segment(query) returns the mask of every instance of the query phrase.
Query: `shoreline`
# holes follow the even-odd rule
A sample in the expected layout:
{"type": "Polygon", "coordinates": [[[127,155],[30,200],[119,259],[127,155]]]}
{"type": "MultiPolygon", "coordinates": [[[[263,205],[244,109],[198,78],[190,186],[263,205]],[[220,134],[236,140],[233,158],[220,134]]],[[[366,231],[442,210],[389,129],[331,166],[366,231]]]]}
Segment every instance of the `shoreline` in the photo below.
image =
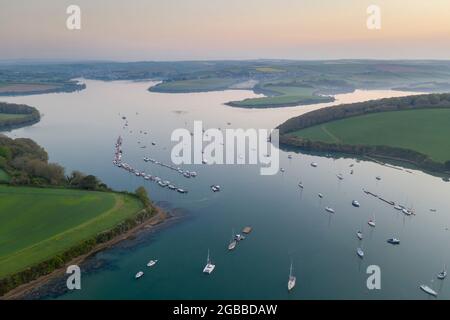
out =
{"type": "Polygon", "coordinates": [[[106,242],[98,244],[89,252],[74,258],[68,262],[62,267],[57,269],[46,275],[40,277],[27,283],[21,285],[0,296],[0,300],[20,300],[35,289],[40,287],[55,278],[64,274],[68,266],[76,264],[78,265],[84,262],[88,258],[123,241],[131,238],[144,229],[150,229],[165,222],[171,218],[171,215],[169,214],[161,208],[155,206],[154,208],[156,212],[153,216],[125,232],[120,234],[106,242]]]}

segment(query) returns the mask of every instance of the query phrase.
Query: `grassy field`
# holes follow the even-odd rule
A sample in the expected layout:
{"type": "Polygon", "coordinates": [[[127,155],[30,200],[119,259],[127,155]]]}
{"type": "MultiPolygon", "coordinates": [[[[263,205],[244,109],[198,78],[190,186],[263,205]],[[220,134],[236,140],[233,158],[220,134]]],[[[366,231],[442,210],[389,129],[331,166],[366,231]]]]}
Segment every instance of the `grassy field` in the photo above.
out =
{"type": "Polygon", "coordinates": [[[450,160],[450,109],[422,109],[420,110],[413,110],[378,113],[334,121],[304,129],[293,133],[292,134],[314,141],[321,141],[329,143],[340,143],[354,145],[385,145],[395,147],[399,147],[416,151],[428,155],[434,160],[441,163],[450,160]]]}
{"type": "Polygon", "coordinates": [[[230,105],[238,107],[260,108],[269,107],[276,107],[291,106],[324,102],[330,101],[330,97],[325,97],[314,95],[316,89],[309,87],[282,85],[264,85],[262,89],[274,94],[274,96],[258,98],[253,98],[231,102],[230,105]]]}
{"type": "Polygon", "coordinates": [[[25,114],[12,114],[0,113],[0,121],[5,120],[15,119],[19,119],[28,116],[25,114]]]}
{"type": "Polygon", "coordinates": [[[155,86],[150,88],[150,91],[159,92],[175,93],[198,92],[214,91],[218,90],[222,90],[226,89],[235,83],[236,83],[236,79],[224,78],[207,78],[203,79],[182,80],[178,81],[163,82],[155,86]]]}
{"type": "Polygon", "coordinates": [[[64,251],[83,240],[109,229],[125,219],[138,213],[142,207],[141,202],[136,198],[122,194],[62,189],[47,189],[19,187],[0,186],[0,278],[9,274],[20,271],[64,251]]]}
{"type": "Polygon", "coordinates": [[[0,169],[0,182],[9,182],[10,178],[9,176],[4,170],[0,169]]]}

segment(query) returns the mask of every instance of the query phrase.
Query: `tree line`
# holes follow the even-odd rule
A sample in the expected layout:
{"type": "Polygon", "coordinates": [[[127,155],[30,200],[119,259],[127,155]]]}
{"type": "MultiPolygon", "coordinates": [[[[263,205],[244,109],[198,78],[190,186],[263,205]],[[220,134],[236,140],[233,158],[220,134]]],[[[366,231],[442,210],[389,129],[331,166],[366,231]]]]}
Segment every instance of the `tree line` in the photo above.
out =
{"type": "Polygon", "coordinates": [[[29,106],[21,104],[13,104],[2,102],[0,102],[0,114],[4,113],[5,114],[13,114],[22,115],[21,117],[5,119],[0,119],[0,130],[9,130],[26,125],[30,125],[36,123],[40,121],[40,113],[36,108],[29,106]]]}
{"type": "Polygon", "coordinates": [[[96,177],[92,175],[87,175],[75,170],[66,176],[64,167],[56,163],[48,163],[48,153],[33,140],[26,138],[20,138],[12,139],[4,135],[0,135],[0,169],[4,170],[10,177],[9,184],[17,186],[31,186],[42,187],[49,186],[75,188],[77,189],[101,191],[109,191],[109,188],[96,177]]]}
{"type": "Polygon", "coordinates": [[[283,144],[296,146],[307,150],[339,152],[362,155],[368,155],[388,157],[396,160],[407,161],[412,163],[426,170],[441,172],[444,171],[450,171],[450,160],[444,163],[435,162],[428,156],[412,150],[386,146],[374,146],[348,145],[336,143],[327,143],[319,141],[313,141],[297,136],[291,135],[293,132],[332,121],[374,113],[393,111],[436,108],[450,108],[450,93],[443,94],[431,94],[411,96],[396,98],[387,98],[383,99],[329,107],[309,112],[300,116],[289,119],[278,127],[280,134],[280,143],[283,144]]]}

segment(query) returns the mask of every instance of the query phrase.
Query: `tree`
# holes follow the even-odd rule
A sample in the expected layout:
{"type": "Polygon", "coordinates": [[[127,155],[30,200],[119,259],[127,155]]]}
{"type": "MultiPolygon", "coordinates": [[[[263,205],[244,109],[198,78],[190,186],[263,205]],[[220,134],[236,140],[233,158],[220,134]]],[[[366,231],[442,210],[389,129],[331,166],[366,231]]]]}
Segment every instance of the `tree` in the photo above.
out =
{"type": "Polygon", "coordinates": [[[96,190],[98,186],[99,182],[99,181],[96,177],[92,175],[89,175],[81,179],[79,186],[81,189],[92,190],[96,190]]]}
{"type": "Polygon", "coordinates": [[[151,201],[146,190],[143,186],[140,186],[140,187],[136,189],[135,193],[138,198],[142,201],[145,207],[149,207],[151,205],[151,201]]]}

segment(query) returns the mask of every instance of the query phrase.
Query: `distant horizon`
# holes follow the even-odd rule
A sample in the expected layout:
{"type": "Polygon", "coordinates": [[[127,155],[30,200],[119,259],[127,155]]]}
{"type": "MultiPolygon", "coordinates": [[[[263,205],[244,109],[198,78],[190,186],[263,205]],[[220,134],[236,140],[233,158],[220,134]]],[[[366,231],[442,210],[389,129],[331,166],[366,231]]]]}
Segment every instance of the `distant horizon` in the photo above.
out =
{"type": "Polygon", "coordinates": [[[376,61],[385,62],[450,62],[450,58],[446,59],[432,58],[399,58],[395,59],[383,58],[350,58],[322,59],[321,58],[315,59],[301,59],[273,58],[254,58],[238,59],[240,58],[232,59],[188,59],[166,60],[131,60],[109,59],[85,58],[87,59],[65,58],[34,58],[12,59],[0,59],[0,64],[52,64],[63,63],[67,64],[76,63],[168,63],[191,62],[254,62],[262,61],[273,62],[275,61],[286,62],[290,61],[295,62],[322,62],[345,61],[378,62],[376,61]]]}

